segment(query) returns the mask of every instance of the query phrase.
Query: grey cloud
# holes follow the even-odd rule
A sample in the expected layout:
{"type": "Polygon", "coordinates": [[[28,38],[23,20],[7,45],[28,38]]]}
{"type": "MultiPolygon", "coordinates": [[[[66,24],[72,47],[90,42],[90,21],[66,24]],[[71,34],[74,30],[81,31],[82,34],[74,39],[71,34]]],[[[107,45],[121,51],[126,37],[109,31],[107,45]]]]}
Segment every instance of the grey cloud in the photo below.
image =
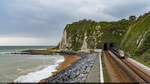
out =
{"type": "Polygon", "coordinates": [[[7,36],[15,35],[15,36],[19,35],[20,36],[29,36],[33,37],[46,38],[52,42],[51,38],[52,40],[58,43],[61,38],[62,33],[64,28],[66,24],[69,24],[73,22],[73,21],[77,21],[84,18],[90,19],[98,21],[102,21],[106,20],[108,21],[113,20],[117,20],[119,19],[128,17],[130,15],[137,15],[145,13],[143,12],[148,12],[150,9],[150,1],[148,0],[108,0],[110,1],[102,0],[12,0],[1,0],[0,3],[0,23],[1,23],[0,27],[1,31],[0,32],[0,36],[6,35],[7,36]]]}
{"type": "Polygon", "coordinates": [[[126,0],[124,1],[121,2],[121,1],[116,4],[111,5],[106,8],[103,12],[112,16],[117,17],[120,19],[123,18],[125,18],[131,15],[135,15],[138,16],[144,13],[144,12],[148,12],[150,9],[149,10],[145,8],[148,8],[150,5],[150,1],[146,0],[126,0]]]}

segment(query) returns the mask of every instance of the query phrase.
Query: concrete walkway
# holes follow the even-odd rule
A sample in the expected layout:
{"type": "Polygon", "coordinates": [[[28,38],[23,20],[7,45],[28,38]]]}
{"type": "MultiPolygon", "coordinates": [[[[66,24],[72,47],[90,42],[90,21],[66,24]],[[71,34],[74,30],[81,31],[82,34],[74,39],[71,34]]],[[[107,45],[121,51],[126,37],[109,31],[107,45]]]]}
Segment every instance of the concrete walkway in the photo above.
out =
{"type": "Polygon", "coordinates": [[[92,82],[96,83],[100,83],[100,69],[99,60],[99,56],[97,56],[97,58],[94,64],[94,65],[89,73],[85,82],[87,83],[91,82],[94,83],[92,82]]]}

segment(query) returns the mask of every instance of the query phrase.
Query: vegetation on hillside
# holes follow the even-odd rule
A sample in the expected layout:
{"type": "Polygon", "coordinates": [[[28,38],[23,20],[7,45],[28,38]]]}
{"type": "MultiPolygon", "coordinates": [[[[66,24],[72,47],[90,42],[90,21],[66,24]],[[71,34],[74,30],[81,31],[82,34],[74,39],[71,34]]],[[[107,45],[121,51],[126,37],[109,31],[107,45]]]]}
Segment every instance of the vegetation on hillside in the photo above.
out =
{"type": "MultiPolygon", "coordinates": [[[[117,46],[115,47],[123,49],[126,52],[133,58],[146,64],[146,65],[150,65],[150,25],[150,12],[145,14],[142,16],[140,16],[136,19],[138,20],[134,19],[133,20],[134,16],[131,17],[133,18],[128,20],[124,19],[117,21],[107,22],[105,21],[101,22],[97,22],[90,20],[88,20],[84,19],[77,22],[73,22],[72,24],[69,24],[66,26],[64,31],[66,31],[67,35],[65,41],[67,43],[62,43],[65,49],[69,50],[73,50],[76,51],[81,50],[82,47],[84,43],[82,42],[86,42],[87,43],[87,48],[90,49],[98,48],[102,48],[102,43],[105,41],[110,41],[115,42],[117,46]],[[86,38],[86,41],[85,40],[86,38]]],[[[59,48],[60,44],[56,47],[59,48]]]]}
{"type": "Polygon", "coordinates": [[[150,13],[148,13],[144,14],[145,15],[139,17],[135,22],[135,23],[130,26],[129,28],[131,28],[131,30],[127,36],[127,38],[125,40],[123,45],[121,46],[122,48],[123,49],[130,54],[130,56],[136,59],[141,62],[142,62],[147,65],[150,65],[150,13]]]}
{"type": "Polygon", "coordinates": [[[68,24],[65,29],[65,30],[67,33],[67,41],[70,45],[71,43],[71,46],[66,46],[66,48],[70,50],[70,49],[73,50],[77,51],[80,50],[83,44],[83,41],[85,37],[87,37],[86,40],[87,44],[88,44],[87,48],[90,49],[98,48],[102,48],[102,45],[101,45],[103,41],[112,41],[118,44],[119,45],[124,35],[128,29],[129,25],[130,25],[130,21],[128,20],[123,19],[119,21],[109,22],[97,22],[90,20],[83,19],[85,20],[81,20],[78,22],[73,22],[72,24],[68,24]]]}

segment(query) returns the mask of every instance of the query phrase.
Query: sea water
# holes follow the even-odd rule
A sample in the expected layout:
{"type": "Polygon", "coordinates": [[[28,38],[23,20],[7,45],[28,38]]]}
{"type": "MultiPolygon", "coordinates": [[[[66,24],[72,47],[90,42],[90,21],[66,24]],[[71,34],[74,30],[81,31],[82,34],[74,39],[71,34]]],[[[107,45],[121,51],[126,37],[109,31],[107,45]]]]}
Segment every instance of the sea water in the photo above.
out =
{"type": "Polygon", "coordinates": [[[10,54],[10,52],[16,52],[22,50],[35,49],[39,49],[50,48],[46,46],[0,46],[0,82],[38,82],[43,79],[47,78],[52,75],[52,72],[56,71],[56,67],[58,67],[60,63],[64,61],[64,57],[59,55],[37,55],[19,54],[10,54]]]}

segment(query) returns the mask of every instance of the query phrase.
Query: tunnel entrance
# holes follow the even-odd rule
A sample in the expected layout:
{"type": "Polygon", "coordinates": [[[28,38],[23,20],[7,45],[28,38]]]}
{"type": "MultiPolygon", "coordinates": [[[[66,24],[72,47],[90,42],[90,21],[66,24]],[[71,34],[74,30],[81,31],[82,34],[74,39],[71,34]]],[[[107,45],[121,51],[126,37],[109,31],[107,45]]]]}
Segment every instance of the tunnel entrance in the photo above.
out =
{"type": "Polygon", "coordinates": [[[108,50],[112,48],[116,46],[114,44],[116,43],[112,42],[108,41],[110,42],[104,42],[103,44],[103,48],[104,52],[106,50],[108,50]]]}
{"type": "Polygon", "coordinates": [[[109,48],[113,48],[114,47],[114,43],[110,43],[109,48]]]}
{"type": "Polygon", "coordinates": [[[104,43],[104,47],[103,48],[104,50],[108,50],[108,43],[104,43]]]}

